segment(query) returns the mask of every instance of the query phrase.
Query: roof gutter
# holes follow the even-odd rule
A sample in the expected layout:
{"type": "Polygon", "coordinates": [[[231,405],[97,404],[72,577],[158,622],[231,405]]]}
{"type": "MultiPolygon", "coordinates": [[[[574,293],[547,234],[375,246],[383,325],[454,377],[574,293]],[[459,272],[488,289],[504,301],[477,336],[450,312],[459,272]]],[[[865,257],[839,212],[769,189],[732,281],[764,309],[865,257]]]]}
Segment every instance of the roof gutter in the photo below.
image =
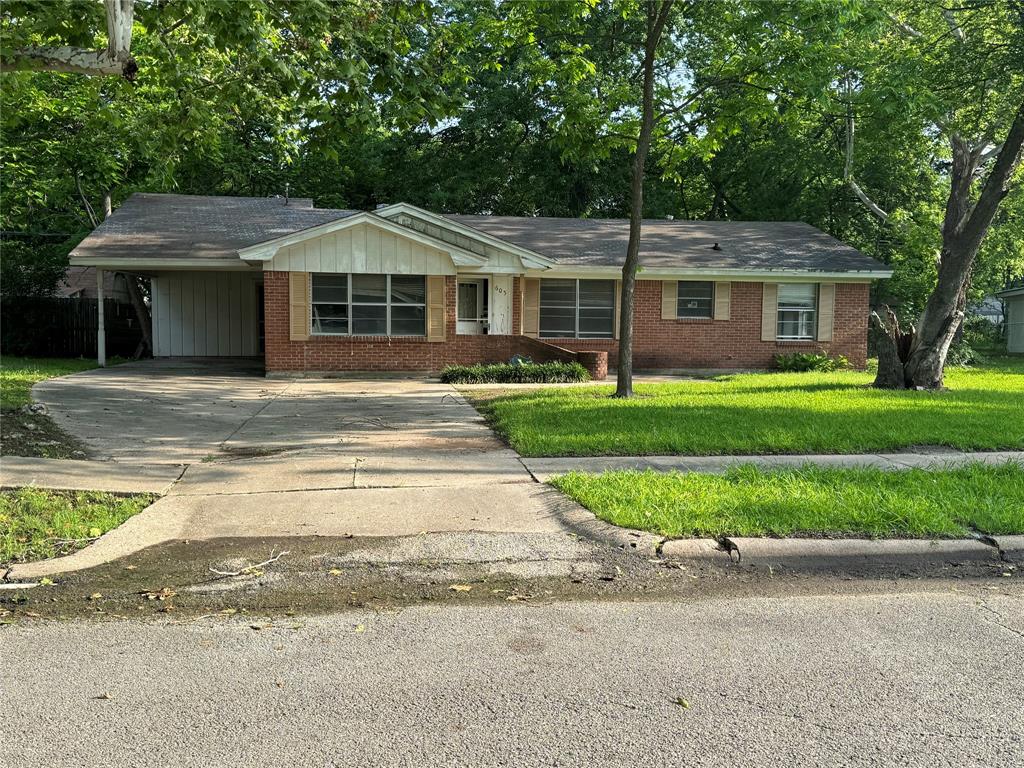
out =
{"type": "MultiPolygon", "coordinates": [[[[685,279],[706,280],[720,278],[728,278],[739,281],[778,281],[784,279],[791,279],[804,282],[832,281],[847,282],[868,282],[872,280],[891,278],[893,270],[836,271],[784,269],[771,270],[736,268],[690,268],[684,269],[662,268],[645,268],[641,267],[637,274],[637,279],[685,279]]],[[[575,265],[564,265],[543,271],[548,277],[566,276],[619,277],[622,272],[621,267],[609,266],[594,267],[575,265]]],[[[531,270],[526,273],[530,276],[540,276],[540,270],[531,270]]]]}

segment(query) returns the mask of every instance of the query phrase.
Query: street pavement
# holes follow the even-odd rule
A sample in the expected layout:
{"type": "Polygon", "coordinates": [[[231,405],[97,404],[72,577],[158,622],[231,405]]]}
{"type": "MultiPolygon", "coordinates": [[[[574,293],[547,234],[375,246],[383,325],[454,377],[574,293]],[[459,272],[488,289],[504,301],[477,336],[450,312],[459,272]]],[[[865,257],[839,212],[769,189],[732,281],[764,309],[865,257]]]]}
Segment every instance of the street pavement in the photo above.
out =
{"type": "Polygon", "coordinates": [[[1007,766],[1024,764],[1024,588],[1016,578],[969,582],[904,582],[863,590],[802,581],[798,593],[643,602],[629,599],[497,605],[430,605],[402,610],[337,612],[313,617],[216,615],[175,620],[24,620],[0,628],[4,713],[0,721],[3,766],[25,766],[418,766],[1007,766]]]}

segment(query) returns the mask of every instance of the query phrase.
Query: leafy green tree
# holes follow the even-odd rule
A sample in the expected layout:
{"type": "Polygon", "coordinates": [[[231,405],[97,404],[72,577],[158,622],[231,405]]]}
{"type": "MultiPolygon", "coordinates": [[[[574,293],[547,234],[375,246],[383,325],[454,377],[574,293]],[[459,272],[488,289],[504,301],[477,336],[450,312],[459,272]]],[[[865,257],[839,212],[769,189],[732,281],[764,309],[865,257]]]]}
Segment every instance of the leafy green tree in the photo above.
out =
{"type": "Polygon", "coordinates": [[[131,47],[133,77],[87,77],[84,70],[48,66],[44,56],[31,58],[43,48],[102,49],[103,7],[94,2],[4,3],[0,15],[4,69],[0,101],[5,168],[0,185],[0,221],[5,232],[67,233],[70,246],[93,225],[89,212],[102,211],[107,197],[113,205],[136,189],[214,194],[266,194],[283,192],[290,164],[318,153],[329,158],[340,138],[440,120],[461,99],[468,74],[461,55],[473,37],[462,21],[448,17],[431,3],[372,0],[291,3],[266,0],[238,3],[221,0],[189,0],[185,2],[136,2],[131,47]]]}

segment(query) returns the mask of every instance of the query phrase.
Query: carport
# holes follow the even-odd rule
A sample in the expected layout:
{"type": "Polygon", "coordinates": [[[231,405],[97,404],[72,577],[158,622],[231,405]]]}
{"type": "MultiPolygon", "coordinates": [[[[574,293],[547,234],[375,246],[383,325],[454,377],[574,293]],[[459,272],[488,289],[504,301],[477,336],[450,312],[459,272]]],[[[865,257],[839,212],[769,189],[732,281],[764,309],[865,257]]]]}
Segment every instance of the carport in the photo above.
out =
{"type": "MultiPolygon", "coordinates": [[[[263,262],[239,259],[238,249],[352,214],[348,211],[313,208],[311,199],[204,197],[139,193],[131,196],[70,253],[70,265],[95,267],[100,306],[104,297],[104,273],[109,270],[144,277],[150,281],[154,357],[262,357],[264,335],[263,262]]],[[[98,362],[102,366],[107,362],[103,314],[98,317],[98,362]]]]}

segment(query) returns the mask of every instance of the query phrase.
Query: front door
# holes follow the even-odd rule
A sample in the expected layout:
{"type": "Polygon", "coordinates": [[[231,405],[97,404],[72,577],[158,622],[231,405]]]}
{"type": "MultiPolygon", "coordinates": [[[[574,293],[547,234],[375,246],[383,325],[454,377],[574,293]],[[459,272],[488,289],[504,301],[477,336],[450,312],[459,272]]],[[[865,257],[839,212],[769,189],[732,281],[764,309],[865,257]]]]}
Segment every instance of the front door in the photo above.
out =
{"type": "Polygon", "coordinates": [[[464,279],[460,278],[457,283],[457,333],[470,335],[486,333],[488,324],[487,278],[464,279]]]}

